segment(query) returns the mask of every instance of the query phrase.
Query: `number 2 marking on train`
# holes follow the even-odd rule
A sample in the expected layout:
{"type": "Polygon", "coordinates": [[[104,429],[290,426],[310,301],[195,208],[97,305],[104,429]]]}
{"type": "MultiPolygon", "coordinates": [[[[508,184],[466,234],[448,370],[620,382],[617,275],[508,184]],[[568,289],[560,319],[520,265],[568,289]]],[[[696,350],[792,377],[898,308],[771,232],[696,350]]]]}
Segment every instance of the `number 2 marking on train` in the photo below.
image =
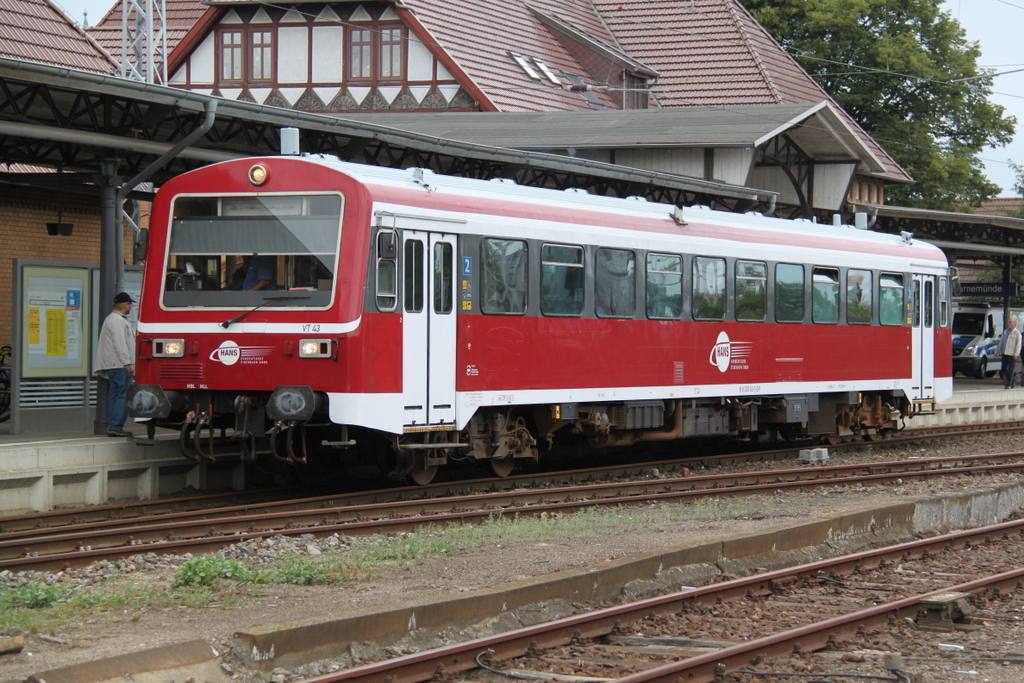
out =
{"type": "Polygon", "coordinates": [[[302,332],[320,332],[320,324],[302,324],[302,332]]]}

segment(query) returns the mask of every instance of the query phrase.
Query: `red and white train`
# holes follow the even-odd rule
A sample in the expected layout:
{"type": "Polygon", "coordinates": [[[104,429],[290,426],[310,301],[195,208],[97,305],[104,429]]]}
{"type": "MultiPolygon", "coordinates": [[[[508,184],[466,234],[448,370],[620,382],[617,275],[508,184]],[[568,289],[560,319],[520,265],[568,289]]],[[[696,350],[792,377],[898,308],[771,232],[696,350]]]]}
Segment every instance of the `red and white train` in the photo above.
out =
{"type": "Polygon", "coordinates": [[[595,447],[711,435],[839,438],[850,433],[870,439],[901,427],[905,418],[951,396],[950,272],[941,250],[921,241],[864,230],[614,198],[437,175],[420,169],[397,170],[346,163],[323,156],[284,156],[227,161],[186,173],[162,186],[154,203],[140,312],[137,381],[129,396],[130,414],[180,430],[183,451],[191,458],[210,457],[213,436],[237,441],[245,458],[304,464],[354,454],[374,456],[396,475],[429,482],[438,466],[457,460],[488,460],[497,474],[508,474],[517,462],[534,460],[555,441],[584,440],[595,447]]]}

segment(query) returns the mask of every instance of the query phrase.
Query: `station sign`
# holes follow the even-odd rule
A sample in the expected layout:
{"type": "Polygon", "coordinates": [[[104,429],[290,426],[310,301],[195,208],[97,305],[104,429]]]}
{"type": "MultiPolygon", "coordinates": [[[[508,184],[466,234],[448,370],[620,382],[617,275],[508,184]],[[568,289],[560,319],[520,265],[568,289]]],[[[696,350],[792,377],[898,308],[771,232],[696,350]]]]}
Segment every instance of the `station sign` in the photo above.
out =
{"type": "Polygon", "coordinates": [[[1019,287],[1016,282],[1004,282],[1002,283],[962,283],[960,286],[960,294],[965,296],[1013,297],[1017,296],[1019,287]]]}

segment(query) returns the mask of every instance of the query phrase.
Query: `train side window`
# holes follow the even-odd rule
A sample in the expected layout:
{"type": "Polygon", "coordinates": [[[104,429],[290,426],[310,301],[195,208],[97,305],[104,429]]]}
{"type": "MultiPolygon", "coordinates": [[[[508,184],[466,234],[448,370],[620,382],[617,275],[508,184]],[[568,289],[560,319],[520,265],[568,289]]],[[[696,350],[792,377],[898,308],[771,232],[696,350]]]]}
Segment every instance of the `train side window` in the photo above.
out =
{"type": "Polygon", "coordinates": [[[526,242],[518,240],[484,239],[482,243],[482,312],[489,314],[525,314],[528,300],[528,248],[526,242]]]}
{"type": "Polygon", "coordinates": [[[847,271],[847,323],[852,324],[870,324],[872,320],[872,305],[873,279],[871,271],[851,269],[847,271]]]}
{"type": "Polygon", "coordinates": [[[934,281],[930,278],[924,281],[924,297],[923,301],[924,325],[927,328],[932,328],[934,324],[934,281]]]}
{"type": "Polygon", "coordinates": [[[434,281],[433,285],[434,293],[434,312],[441,314],[450,314],[453,310],[452,249],[452,244],[445,242],[440,242],[434,245],[433,273],[434,281]]]}
{"type": "Polygon", "coordinates": [[[595,270],[595,311],[598,317],[633,317],[635,309],[636,293],[635,254],[632,250],[601,248],[596,251],[595,270]]]}
{"type": "Polygon", "coordinates": [[[417,313],[423,311],[424,287],[424,274],[423,263],[424,247],[422,241],[410,239],[405,242],[404,265],[404,293],[405,311],[417,313]]]}
{"type": "Polygon", "coordinates": [[[389,231],[380,231],[377,237],[376,297],[377,306],[382,311],[394,311],[397,305],[397,262],[396,233],[389,231]]]}
{"type": "Polygon", "coordinates": [[[944,277],[939,279],[939,327],[944,328],[948,327],[950,322],[949,316],[950,306],[948,279],[944,277]]]}
{"type": "Polygon", "coordinates": [[[692,308],[694,319],[721,320],[725,319],[726,305],[726,259],[703,257],[695,257],[693,261],[693,301],[692,308]]]}
{"type": "Polygon", "coordinates": [[[736,319],[740,321],[762,321],[766,320],[767,298],[767,268],[765,263],[761,262],[737,261],[735,275],[736,319]]]}
{"type": "Polygon", "coordinates": [[[676,255],[652,253],[647,255],[646,264],[646,311],[649,319],[679,319],[682,311],[682,258],[676,255]]]}
{"type": "Polygon", "coordinates": [[[831,324],[838,323],[839,319],[840,287],[839,273],[836,269],[815,267],[812,273],[812,318],[815,323],[831,324]]]}
{"type": "Polygon", "coordinates": [[[880,276],[880,289],[879,318],[880,324],[898,326],[904,323],[903,315],[904,295],[903,275],[882,272],[880,276]]]}
{"type": "Polygon", "coordinates": [[[804,266],[795,264],[781,263],[776,265],[775,280],[775,317],[777,322],[802,322],[804,318],[805,296],[805,281],[804,266]]]}
{"type": "Polygon", "coordinates": [[[548,244],[542,246],[541,271],[541,311],[547,315],[578,316],[582,314],[584,303],[584,251],[582,247],[576,246],[548,244]]]}
{"type": "Polygon", "coordinates": [[[920,309],[920,280],[911,280],[909,286],[906,290],[907,322],[914,327],[919,327],[921,322],[920,309]]]}

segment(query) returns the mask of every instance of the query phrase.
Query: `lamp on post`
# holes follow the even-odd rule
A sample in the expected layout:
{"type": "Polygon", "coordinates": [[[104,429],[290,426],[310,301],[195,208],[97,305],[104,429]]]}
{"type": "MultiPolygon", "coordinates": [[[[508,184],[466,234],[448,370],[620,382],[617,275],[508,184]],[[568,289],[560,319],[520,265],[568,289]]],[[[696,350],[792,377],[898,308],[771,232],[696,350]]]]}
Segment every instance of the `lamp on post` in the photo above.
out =
{"type": "Polygon", "coordinates": [[[58,167],[57,172],[57,188],[58,214],[56,222],[46,222],[47,234],[51,236],[71,236],[74,227],[73,223],[64,223],[62,220],[62,213],[64,197],[62,186],[62,168],[58,167]]]}

